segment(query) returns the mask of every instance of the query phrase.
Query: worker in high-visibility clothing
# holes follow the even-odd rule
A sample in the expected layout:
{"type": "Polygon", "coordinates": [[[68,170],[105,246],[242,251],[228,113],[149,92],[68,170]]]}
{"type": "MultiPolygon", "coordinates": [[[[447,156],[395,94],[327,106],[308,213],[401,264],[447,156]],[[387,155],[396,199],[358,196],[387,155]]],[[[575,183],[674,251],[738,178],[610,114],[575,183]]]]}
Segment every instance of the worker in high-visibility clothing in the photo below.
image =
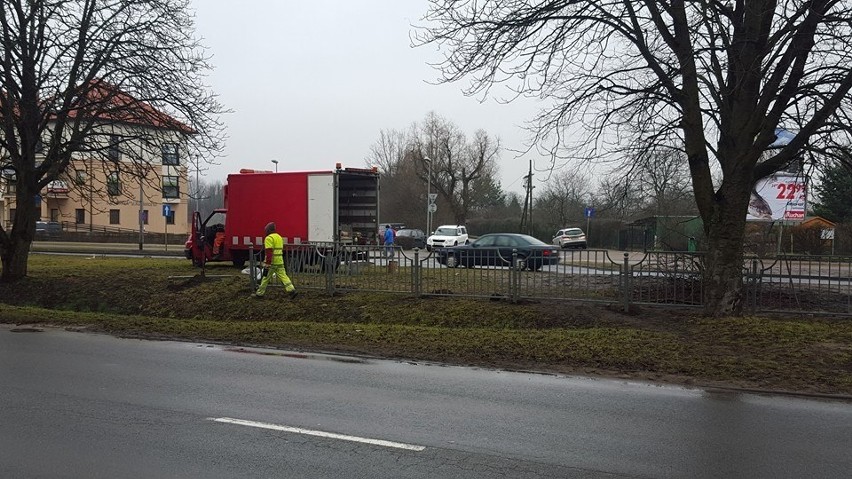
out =
{"type": "Polygon", "coordinates": [[[266,236],[264,240],[265,255],[265,259],[263,267],[263,278],[254,296],[259,298],[264,295],[271,277],[274,275],[281,281],[284,286],[285,290],[292,298],[296,297],[297,292],[292,282],[286,273],[283,258],[284,240],[276,231],[276,226],[274,222],[266,224],[265,231],[266,236]]]}

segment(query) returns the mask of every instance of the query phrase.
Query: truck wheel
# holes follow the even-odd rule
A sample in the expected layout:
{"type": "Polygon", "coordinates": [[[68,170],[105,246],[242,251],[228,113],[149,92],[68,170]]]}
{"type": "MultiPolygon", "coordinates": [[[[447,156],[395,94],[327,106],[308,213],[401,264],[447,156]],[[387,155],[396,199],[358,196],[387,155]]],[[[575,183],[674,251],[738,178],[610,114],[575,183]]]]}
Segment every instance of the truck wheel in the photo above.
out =
{"type": "Polygon", "coordinates": [[[237,268],[241,269],[245,267],[246,260],[244,258],[236,259],[236,258],[232,260],[233,265],[237,268]]]}

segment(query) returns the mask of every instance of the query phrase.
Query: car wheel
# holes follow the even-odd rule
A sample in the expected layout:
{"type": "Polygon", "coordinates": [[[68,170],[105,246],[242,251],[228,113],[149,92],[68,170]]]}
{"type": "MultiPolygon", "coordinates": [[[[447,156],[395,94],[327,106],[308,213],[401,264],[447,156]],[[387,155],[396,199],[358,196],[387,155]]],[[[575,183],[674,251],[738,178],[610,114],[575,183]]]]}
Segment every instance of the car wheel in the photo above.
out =
{"type": "Polygon", "coordinates": [[[527,263],[526,259],[521,258],[517,258],[515,262],[515,269],[519,271],[523,270],[527,268],[527,263]]]}
{"type": "Polygon", "coordinates": [[[448,255],[445,261],[446,266],[449,268],[454,268],[458,267],[458,262],[454,255],[448,255]]]}
{"type": "Polygon", "coordinates": [[[465,243],[463,244],[468,245],[470,244],[470,241],[469,240],[465,240],[465,243]]]}

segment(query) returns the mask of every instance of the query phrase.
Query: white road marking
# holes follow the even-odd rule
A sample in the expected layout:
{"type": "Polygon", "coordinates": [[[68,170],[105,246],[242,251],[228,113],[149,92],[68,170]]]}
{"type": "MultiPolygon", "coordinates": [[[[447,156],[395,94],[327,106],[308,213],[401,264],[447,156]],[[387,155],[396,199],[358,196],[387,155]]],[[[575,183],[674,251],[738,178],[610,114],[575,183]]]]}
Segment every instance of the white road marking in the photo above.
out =
{"type": "Polygon", "coordinates": [[[206,419],[216,422],[267,429],[295,433],[326,438],[350,441],[374,445],[409,450],[419,452],[425,450],[424,446],[415,445],[376,439],[345,435],[321,431],[267,423],[224,417],[206,419]]]}

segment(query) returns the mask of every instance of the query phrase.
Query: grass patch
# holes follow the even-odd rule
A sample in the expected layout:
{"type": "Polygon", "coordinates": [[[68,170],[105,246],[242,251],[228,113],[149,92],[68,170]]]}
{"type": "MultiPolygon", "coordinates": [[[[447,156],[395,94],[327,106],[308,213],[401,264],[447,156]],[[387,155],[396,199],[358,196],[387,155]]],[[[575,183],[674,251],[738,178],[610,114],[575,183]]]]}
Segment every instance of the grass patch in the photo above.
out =
{"type": "MultiPolygon", "coordinates": [[[[350,293],[332,297],[316,291],[305,291],[295,300],[288,300],[281,288],[271,288],[264,299],[251,298],[247,278],[231,268],[213,267],[207,273],[231,276],[201,281],[187,261],[135,258],[31,256],[29,277],[13,284],[0,284],[0,322],[19,324],[45,323],[134,336],[330,351],[501,368],[576,373],[591,373],[692,384],[726,385],[805,392],[852,394],[852,321],[845,319],[780,319],[755,317],[708,320],[678,310],[645,308],[635,315],[626,315],[613,308],[563,302],[515,303],[447,298],[422,299],[391,293],[350,293]]],[[[305,284],[299,274],[292,275],[297,286],[305,284]]],[[[380,273],[371,271],[373,281],[380,273]]]]}

